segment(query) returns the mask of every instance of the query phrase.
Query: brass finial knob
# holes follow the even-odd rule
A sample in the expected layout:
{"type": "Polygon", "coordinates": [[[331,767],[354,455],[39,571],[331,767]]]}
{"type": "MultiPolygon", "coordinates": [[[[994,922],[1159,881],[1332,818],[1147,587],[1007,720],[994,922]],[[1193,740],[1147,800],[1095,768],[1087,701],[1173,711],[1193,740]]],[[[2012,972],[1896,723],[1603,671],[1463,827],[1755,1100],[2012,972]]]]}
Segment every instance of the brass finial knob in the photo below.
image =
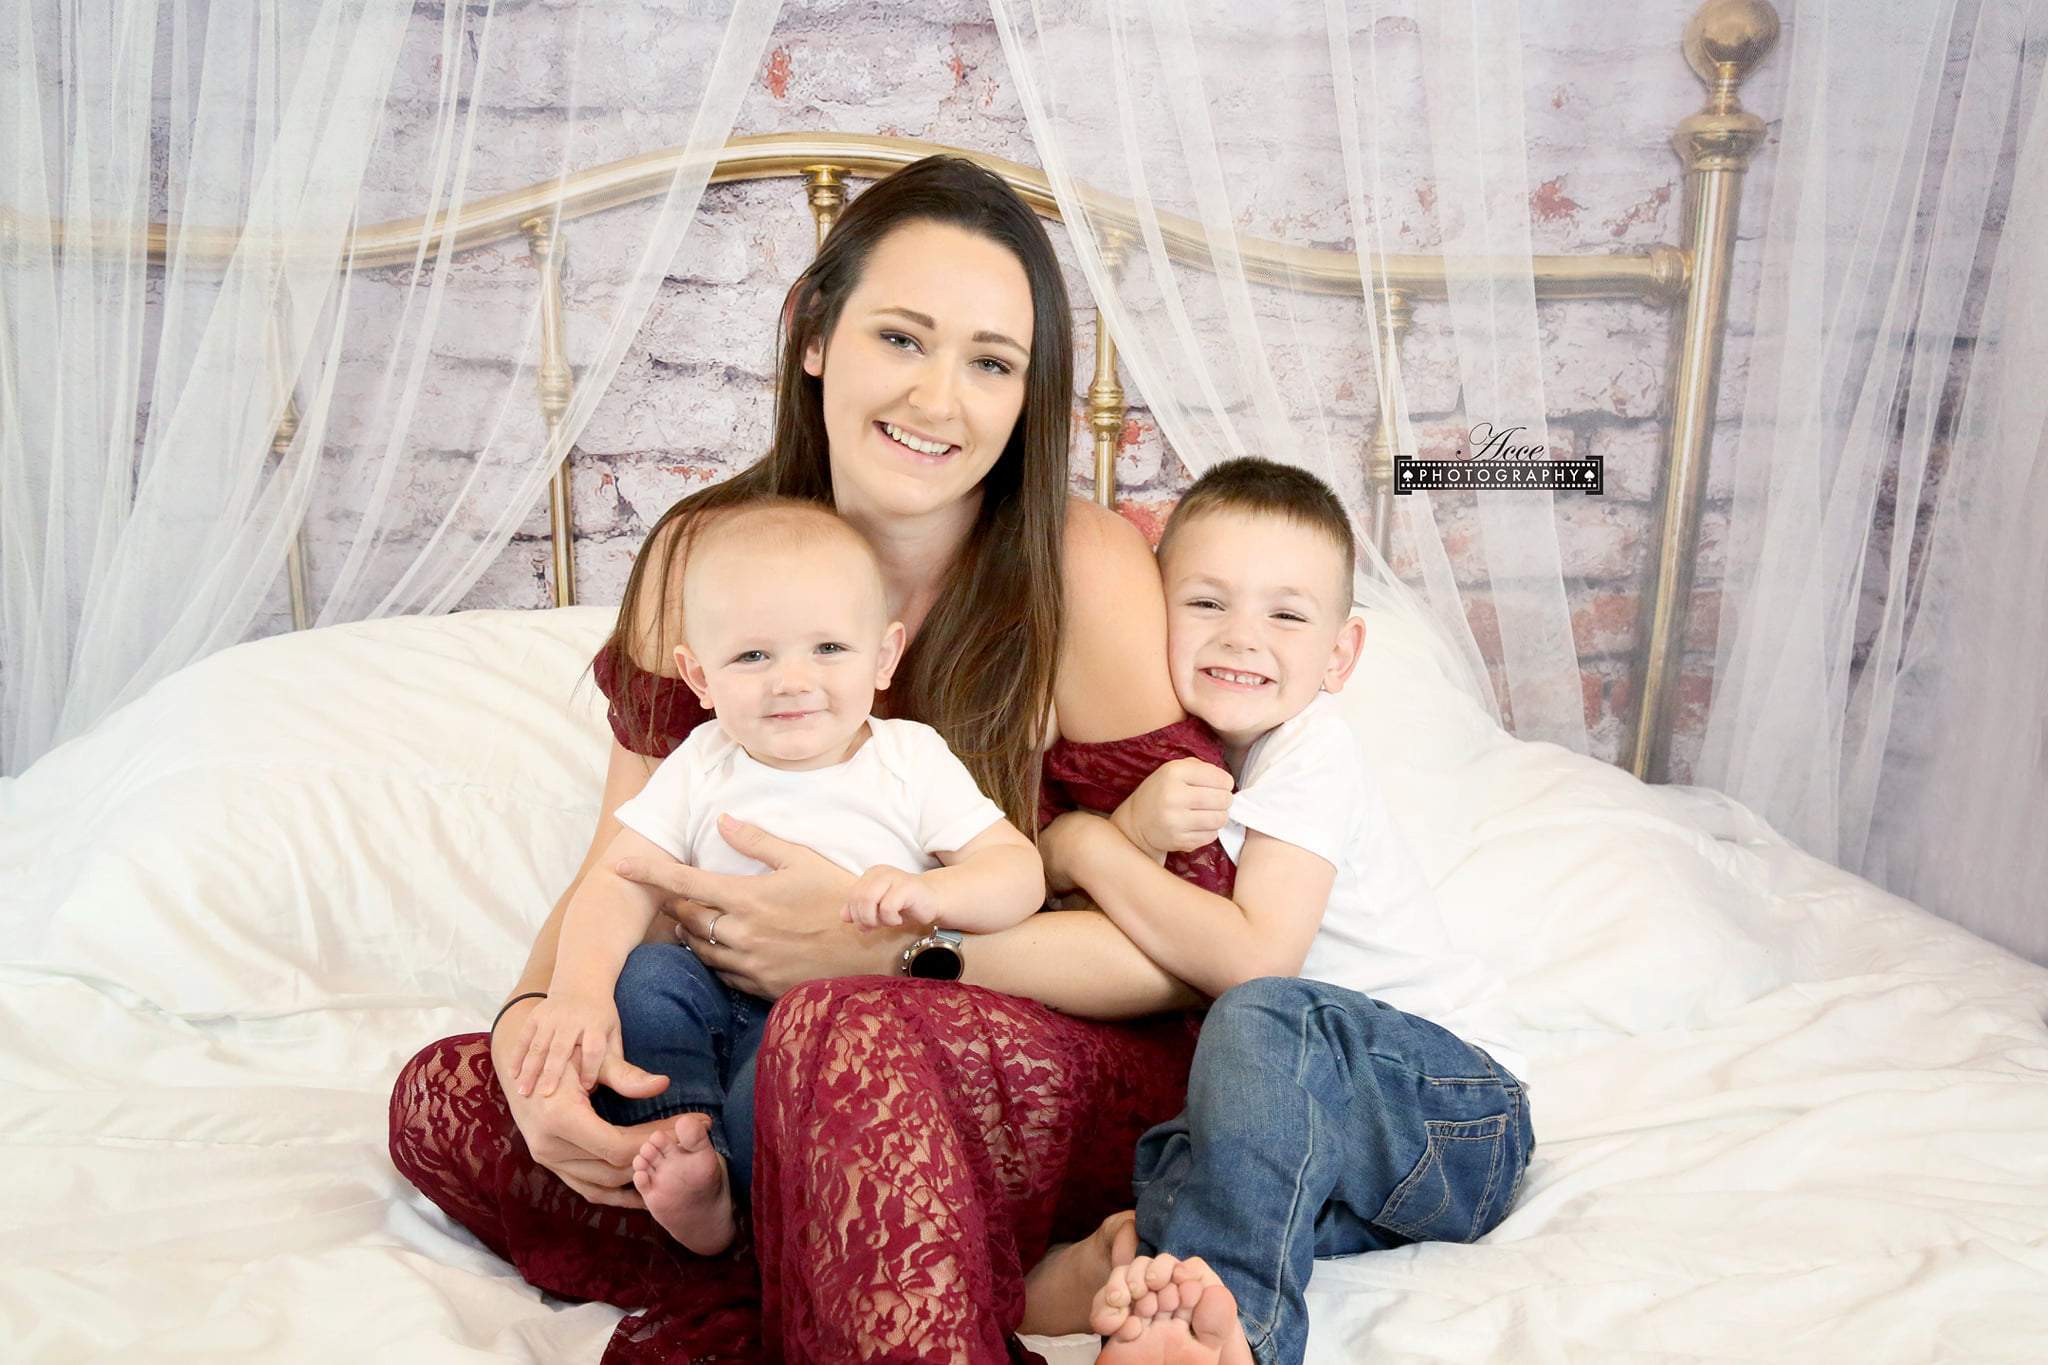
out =
{"type": "Polygon", "coordinates": [[[1692,17],[1684,33],[1683,48],[1690,66],[1709,87],[1724,84],[1731,87],[1743,81],[1776,44],[1781,29],[1777,12],[1767,0],[1709,0],[1692,17]]]}

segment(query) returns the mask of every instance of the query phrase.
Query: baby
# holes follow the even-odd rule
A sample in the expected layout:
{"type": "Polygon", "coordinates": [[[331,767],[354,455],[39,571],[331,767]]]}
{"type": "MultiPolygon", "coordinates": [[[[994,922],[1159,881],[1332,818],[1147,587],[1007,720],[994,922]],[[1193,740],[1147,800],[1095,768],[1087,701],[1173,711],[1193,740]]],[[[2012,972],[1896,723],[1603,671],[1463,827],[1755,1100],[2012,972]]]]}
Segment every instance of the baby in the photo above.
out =
{"type": "Polygon", "coordinates": [[[1101,1361],[1300,1362],[1308,1330],[1303,1294],[1314,1260],[1427,1240],[1474,1241],[1506,1216],[1534,1143],[1519,1057],[1504,1041],[1493,974],[1450,944],[1424,877],[1403,843],[1334,696],[1358,664],[1366,626],[1352,611],[1353,537],[1345,510],[1326,486],[1298,468],[1238,458],[1204,474],[1177,508],[1160,543],[1172,682],[1183,707],[1221,737],[1229,772],[1189,758],[1161,767],[1111,818],[1066,814],[1040,836],[1054,889],[1078,885],[1158,964],[1213,998],[1193,1060],[1186,1111],[1143,1136],[1136,1155],[1136,1212],[1111,1219],[1094,1239],[1046,1258],[1029,1281],[1027,1331],[1093,1330],[1107,1338],[1101,1361]],[[1229,900],[1166,873],[1163,855],[1220,839],[1238,866],[1229,900]]]}
{"type": "Polygon", "coordinates": [[[615,812],[622,827],[568,904],[550,990],[528,1019],[516,1081],[521,1094],[550,1094],[566,1075],[590,1091],[604,1058],[615,1054],[670,1081],[664,1094],[632,1101],[603,1090],[592,1098],[600,1115],[622,1125],[675,1116],[638,1154],[633,1180],[651,1213],[678,1242],[701,1255],[724,1251],[735,1237],[735,1196],[744,1197],[751,1178],[754,1059],[771,1003],[733,991],[684,947],[650,935],[660,893],[609,871],[622,859],[681,862],[727,874],[765,872],[719,837],[722,816],[801,840],[857,876],[843,915],[866,928],[910,922],[987,933],[1019,923],[1045,901],[1042,867],[1034,845],[1008,821],[933,728],[870,715],[876,691],[886,688],[905,647],[905,627],[889,620],[879,566],[863,537],[822,505],[767,498],[712,515],[694,531],[685,560],[680,672],[715,721],[699,726],[615,812]]]}

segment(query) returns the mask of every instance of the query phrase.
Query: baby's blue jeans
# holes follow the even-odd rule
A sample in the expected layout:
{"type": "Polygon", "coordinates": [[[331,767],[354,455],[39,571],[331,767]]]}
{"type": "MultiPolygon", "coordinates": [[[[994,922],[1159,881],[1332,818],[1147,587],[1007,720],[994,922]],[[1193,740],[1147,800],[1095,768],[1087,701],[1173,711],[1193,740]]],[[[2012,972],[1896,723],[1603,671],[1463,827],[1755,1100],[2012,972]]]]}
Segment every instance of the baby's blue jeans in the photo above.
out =
{"type": "Polygon", "coordinates": [[[1506,1217],[1535,1143],[1523,1084],[1483,1052],[1430,1022],[1340,987],[1291,977],[1248,981],[1217,999],[1204,1021],[1193,1061],[1186,1111],[1142,1136],[1136,1154],[1137,1231],[1146,1251],[1203,1258],[1232,1292],[1254,1355],[1262,1365],[1295,1365],[1304,1358],[1308,1327],[1304,1296],[1314,1260],[1430,1240],[1471,1242],[1506,1217]]]}
{"type": "Polygon", "coordinates": [[[710,1142],[728,1163],[728,1181],[736,1199],[744,1200],[752,1182],[755,1060],[772,1003],[731,989],[683,945],[661,943],[635,947],[622,968],[615,991],[624,1059],[644,1070],[669,1077],[668,1090],[649,1099],[628,1099],[602,1086],[592,1092],[593,1107],[602,1119],[624,1126],[691,1112],[711,1115],[710,1142]]]}

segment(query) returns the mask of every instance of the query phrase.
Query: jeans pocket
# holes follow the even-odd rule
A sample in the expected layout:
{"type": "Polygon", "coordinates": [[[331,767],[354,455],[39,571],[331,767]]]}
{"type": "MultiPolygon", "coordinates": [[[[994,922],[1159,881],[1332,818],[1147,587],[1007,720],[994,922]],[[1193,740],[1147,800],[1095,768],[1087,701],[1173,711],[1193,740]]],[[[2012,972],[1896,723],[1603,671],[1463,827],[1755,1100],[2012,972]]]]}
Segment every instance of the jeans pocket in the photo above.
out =
{"type": "Polygon", "coordinates": [[[1382,1228],[1413,1241],[1472,1242],[1484,1233],[1501,1190],[1508,1137],[1508,1115],[1502,1114],[1471,1120],[1427,1120],[1427,1147],[1410,1174],[1395,1188],[1373,1222],[1382,1228]]]}

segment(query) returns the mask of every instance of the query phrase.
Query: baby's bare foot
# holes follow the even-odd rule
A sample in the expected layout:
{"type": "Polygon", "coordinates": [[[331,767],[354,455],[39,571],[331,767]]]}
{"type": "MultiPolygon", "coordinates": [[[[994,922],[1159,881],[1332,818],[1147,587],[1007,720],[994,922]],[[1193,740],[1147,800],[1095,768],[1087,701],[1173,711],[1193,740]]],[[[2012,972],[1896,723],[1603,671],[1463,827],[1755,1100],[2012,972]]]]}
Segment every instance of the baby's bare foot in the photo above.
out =
{"type": "Polygon", "coordinates": [[[725,1161],[710,1144],[710,1118],[702,1114],[678,1115],[671,1130],[656,1130],[635,1158],[633,1183],[658,1223],[685,1248],[702,1255],[725,1252],[735,1239],[733,1204],[725,1161]]]}
{"type": "Polygon", "coordinates": [[[1026,1278],[1026,1309],[1018,1331],[1036,1336],[1087,1332],[1092,1299],[1114,1268],[1128,1264],[1136,1256],[1135,1212],[1127,1210],[1109,1216],[1097,1230],[1079,1242],[1052,1247],[1026,1278]]]}
{"type": "Polygon", "coordinates": [[[1094,1300],[1091,1328],[1107,1339],[1096,1365],[1255,1365],[1230,1292],[1199,1257],[1181,1261],[1169,1255],[1137,1258],[1112,1273],[1094,1300]]]}

